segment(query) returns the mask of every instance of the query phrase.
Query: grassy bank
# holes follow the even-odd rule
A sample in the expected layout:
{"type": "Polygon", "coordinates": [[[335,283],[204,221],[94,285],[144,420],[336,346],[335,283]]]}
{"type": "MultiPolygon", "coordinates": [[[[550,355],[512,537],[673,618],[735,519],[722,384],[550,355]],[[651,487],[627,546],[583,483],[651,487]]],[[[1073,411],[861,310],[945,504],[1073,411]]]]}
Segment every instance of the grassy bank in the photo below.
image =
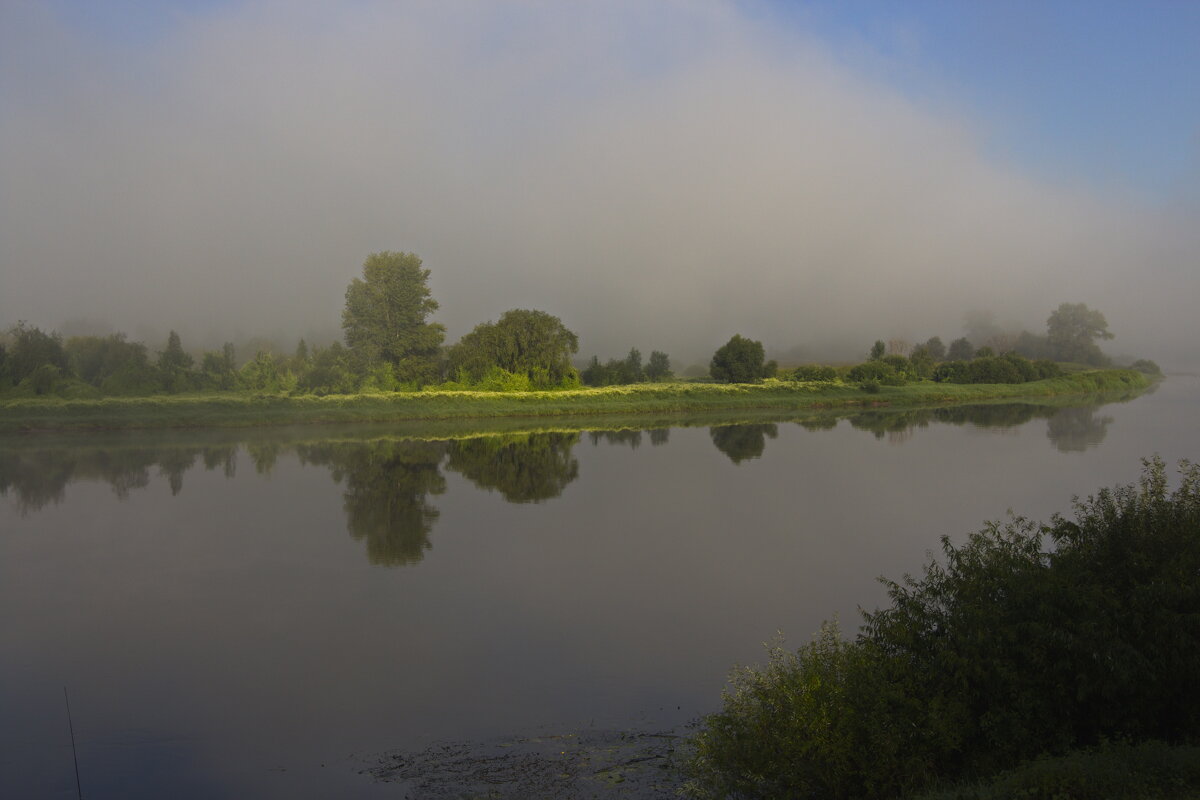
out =
{"type": "Polygon", "coordinates": [[[1145,389],[1151,382],[1146,376],[1132,370],[1094,370],[1031,383],[958,385],[923,382],[866,393],[853,384],[815,382],[803,383],[772,381],[751,385],[679,383],[647,384],[548,392],[513,392],[426,391],[410,393],[311,396],[228,394],[176,395],[85,400],[23,399],[0,402],[0,432],[200,427],[229,427],[331,423],[437,421],[466,419],[701,414],[757,410],[794,411],[977,403],[1018,398],[1042,398],[1145,389]]]}

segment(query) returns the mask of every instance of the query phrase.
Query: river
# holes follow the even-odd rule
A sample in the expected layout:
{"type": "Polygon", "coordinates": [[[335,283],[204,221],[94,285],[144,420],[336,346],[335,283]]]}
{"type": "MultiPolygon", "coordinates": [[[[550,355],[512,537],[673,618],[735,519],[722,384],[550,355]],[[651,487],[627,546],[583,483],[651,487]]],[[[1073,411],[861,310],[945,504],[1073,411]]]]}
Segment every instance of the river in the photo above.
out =
{"type": "Polygon", "coordinates": [[[713,425],[697,419],[648,429],[511,432],[449,441],[405,438],[385,426],[6,437],[0,446],[0,796],[76,797],[66,687],[84,797],[404,797],[400,784],[377,781],[371,772],[386,752],[555,731],[668,729],[718,707],[725,675],[734,664],[762,660],[762,644],[780,633],[797,646],[834,615],[852,632],[861,608],[887,602],[877,578],[918,571],[945,534],[956,540],[1010,510],[1039,519],[1070,510],[1070,497],[1138,478],[1141,457],[1200,458],[1200,379],[1175,375],[1147,394],[1120,402],[1057,408],[1009,404],[957,409],[713,425]]]}

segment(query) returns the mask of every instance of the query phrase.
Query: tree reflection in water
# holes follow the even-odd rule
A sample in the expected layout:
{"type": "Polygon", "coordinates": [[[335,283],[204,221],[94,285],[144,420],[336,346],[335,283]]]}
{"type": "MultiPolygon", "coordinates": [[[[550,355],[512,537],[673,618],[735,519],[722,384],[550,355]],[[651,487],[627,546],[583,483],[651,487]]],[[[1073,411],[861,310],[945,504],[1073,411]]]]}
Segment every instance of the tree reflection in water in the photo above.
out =
{"type": "Polygon", "coordinates": [[[580,433],[559,433],[555,432],[498,436],[454,441],[450,445],[446,468],[461,474],[482,489],[499,492],[509,503],[537,503],[560,496],[567,485],[578,477],[578,462],[570,452],[580,438],[580,433]]]}
{"type": "Polygon", "coordinates": [[[1062,408],[1050,418],[1047,424],[1047,436],[1060,452],[1082,452],[1103,442],[1107,434],[1108,425],[1113,422],[1113,417],[1097,415],[1094,407],[1062,408]]]}
{"type": "Polygon", "coordinates": [[[372,564],[395,566],[416,564],[431,546],[429,536],[440,512],[427,501],[428,496],[445,492],[446,483],[439,467],[446,450],[445,442],[399,441],[324,443],[298,446],[297,451],[302,463],[330,466],[334,480],[345,485],[343,504],[349,533],[357,540],[365,541],[368,559],[372,564]]]}
{"type": "Polygon", "coordinates": [[[735,464],[739,464],[743,461],[761,457],[765,449],[765,441],[767,437],[774,439],[778,436],[778,428],[776,424],[743,424],[711,427],[709,432],[714,445],[735,464]]]}

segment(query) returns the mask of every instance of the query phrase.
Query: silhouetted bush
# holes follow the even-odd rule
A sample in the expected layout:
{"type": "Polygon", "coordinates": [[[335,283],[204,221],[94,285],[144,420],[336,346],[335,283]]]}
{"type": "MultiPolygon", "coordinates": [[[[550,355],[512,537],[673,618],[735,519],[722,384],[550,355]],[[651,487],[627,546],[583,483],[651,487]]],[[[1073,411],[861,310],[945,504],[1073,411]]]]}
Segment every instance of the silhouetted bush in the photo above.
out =
{"type": "Polygon", "coordinates": [[[939,780],[982,779],[1042,754],[1059,755],[1114,739],[1184,741],[1200,732],[1200,515],[1200,467],[1181,461],[1181,487],[1168,493],[1164,464],[1158,459],[1147,462],[1139,485],[1105,489],[1076,504],[1073,521],[1057,515],[1044,526],[1020,517],[989,524],[959,547],[942,538],[943,559],[929,563],[921,577],[888,583],[891,606],[866,615],[856,639],[844,642],[831,625],[794,655],[775,647],[766,666],[735,672],[722,711],[709,716],[694,741],[688,790],[695,797],[887,797],[919,790],[939,780]]]}

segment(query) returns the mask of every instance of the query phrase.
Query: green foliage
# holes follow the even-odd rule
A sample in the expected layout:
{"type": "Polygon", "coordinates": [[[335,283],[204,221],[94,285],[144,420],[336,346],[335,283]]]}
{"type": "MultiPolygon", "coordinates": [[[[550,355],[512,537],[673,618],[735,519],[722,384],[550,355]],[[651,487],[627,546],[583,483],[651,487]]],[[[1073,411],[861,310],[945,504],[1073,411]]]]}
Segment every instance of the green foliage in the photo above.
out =
{"type": "Polygon", "coordinates": [[[960,546],[942,538],[942,560],[929,562],[922,577],[887,583],[891,606],[866,615],[857,640],[845,643],[828,628],[793,657],[775,651],[766,667],[735,673],[722,711],[708,718],[689,764],[695,797],[888,797],[945,780],[986,777],[1042,754],[1060,754],[1113,739],[1182,741],[1200,734],[1200,581],[1200,467],[1181,461],[1179,487],[1171,493],[1162,461],[1146,461],[1140,482],[1076,500],[1073,521],[1057,515],[1044,526],[1019,517],[986,526],[960,546]]]}
{"type": "Polygon", "coordinates": [[[444,326],[426,322],[426,318],[438,308],[438,303],[432,299],[427,283],[430,271],[422,268],[421,258],[411,253],[386,251],[369,255],[363,264],[363,279],[355,278],[347,288],[342,320],[346,340],[356,371],[364,375],[384,363],[392,365],[396,379],[403,382],[432,383],[439,377],[438,355],[444,336],[444,326]]]}
{"type": "Polygon", "coordinates": [[[886,352],[886,344],[881,340],[876,340],[869,351],[868,360],[874,361],[877,360],[882,359],[886,352]]]}
{"type": "Polygon", "coordinates": [[[1158,364],[1151,360],[1147,359],[1137,359],[1129,367],[1144,374],[1155,376],[1159,376],[1163,374],[1158,364]]]}
{"type": "Polygon", "coordinates": [[[831,382],[837,380],[837,372],[835,368],[831,366],[814,364],[802,365],[795,368],[792,373],[792,380],[800,382],[831,382]]]}
{"type": "Polygon", "coordinates": [[[103,386],[106,380],[119,373],[145,374],[148,383],[157,383],[157,374],[152,375],[146,348],[144,344],[127,341],[124,333],[117,333],[105,337],[93,336],[82,336],[69,338],[64,346],[71,372],[81,380],[99,388],[103,386]]]}
{"type": "Polygon", "coordinates": [[[1056,363],[1045,360],[1031,361],[1013,351],[999,357],[991,356],[979,357],[969,361],[948,361],[938,365],[934,368],[932,376],[935,381],[947,383],[972,384],[987,384],[1022,383],[1058,377],[1063,374],[1062,370],[1056,363]]]}
{"type": "Polygon", "coordinates": [[[871,382],[884,385],[895,386],[903,385],[905,381],[904,373],[897,370],[897,365],[906,366],[908,362],[903,356],[889,356],[888,357],[859,364],[849,370],[846,377],[848,381],[860,383],[871,382]]]}
{"type": "Polygon", "coordinates": [[[764,377],[764,368],[765,352],[761,342],[734,335],[729,341],[715,352],[710,363],[710,374],[716,380],[728,383],[751,383],[764,377]]]}
{"type": "MultiPolygon", "coordinates": [[[[11,344],[7,351],[6,370],[11,384],[20,384],[36,370],[44,365],[52,366],[64,374],[69,368],[68,361],[61,337],[56,333],[47,334],[36,327],[20,321],[7,332],[11,344]]],[[[45,384],[45,377],[39,379],[40,384],[45,384]]]]}
{"type": "Polygon", "coordinates": [[[1018,336],[1014,345],[1013,350],[1019,354],[1031,360],[1036,360],[1048,358],[1050,354],[1050,349],[1046,337],[1037,335],[1023,330],[1018,336]]]}
{"type": "Polygon", "coordinates": [[[1115,336],[1108,331],[1106,319],[1100,311],[1091,309],[1084,304],[1063,303],[1047,318],[1047,347],[1051,358],[1058,361],[1084,363],[1095,366],[1106,366],[1110,361],[1101,351],[1095,340],[1110,340],[1115,336]]]}
{"type": "Polygon", "coordinates": [[[940,362],[946,358],[946,348],[941,338],[935,335],[928,340],[924,345],[926,351],[934,362],[940,362]]]}
{"type": "Polygon", "coordinates": [[[259,351],[254,358],[246,363],[239,372],[239,383],[245,388],[254,392],[271,393],[277,393],[285,390],[291,382],[289,373],[285,372],[277,360],[271,353],[264,351],[259,351]]]}
{"type": "Polygon", "coordinates": [[[1064,756],[1039,758],[980,782],[970,782],[920,795],[916,800],[1009,800],[1014,797],[1029,800],[1193,800],[1200,796],[1200,747],[1150,741],[1138,744],[1106,742],[1095,748],[1072,751],[1064,756]]]}
{"type": "Polygon", "coordinates": [[[583,384],[590,386],[603,386],[633,384],[647,381],[656,382],[665,381],[673,377],[670,367],[669,357],[661,351],[653,351],[647,364],[643,368],[640,351],[633,347],[625,360],[612,359],[602,364],[595,355],[579,376],[583,384]]]}
{"type": "Polygon", "coordinates": [[[506,392],[524,392],[532,390],[532,382],[527,374],[510,372],[498,366],[493,366],[477,381],[473,383],[473,387],[483,391],[506,392]]]}
{"type": "Polygon", "coordinates": [[[668,355],[664,352],[656,350],[652,351],[645,369],[645,378],[652,382],[660,382],[670,380],[673,376],[668,355]]]}
{"type": "Polygon", "coordinates": [[[974,348],[969,340],[965,337],[961,337],[952,341],[947,352],[946,359],[952,361],[969,360],[974,357],[974,348]]]}
{"type": "Polygon", "coordinates": [[[169,333],[166,349],[160,352],[157,365],[163,384],[168,392],[183,392],[196,388],[196,381],[191,369],[194,362],[193,358],[183,350],[180,337],[177,332],[172,329],[169,333]]]}
{"type": "Polygon", "coordinates": [[[860,387],[862,391],[872,394],[878,394],[882,389],[882,385],[876,379],[868,379],[861,382],[860,387]]]}
{"type": "Polygon", "coordinates": [[[496,323],[488,322],[479,325],[448,350],[448,366],[451,374],[464,376],[472,384],[482,381],[495,369],[514,374],[524,375],[532,388],[543,389],[555,388],[576,382],[577,376],[570,357],[578,351],[578,337],[564,325],[558,317],[536,310],[514,309],[504,313],[496,323]]]}
{"type": "Polygon", "coordinates": [[[230,390],[236,387],[238,378],[234,354],[234,347],[232,343],[225,343],[220,352],[207,351],[202,356],[200,381],[207,389],[230,390]]]}
{"type": "Polygon", "coordinates": [[[922,344],[915,347],[909,357],[909,370],[913,377],[917,379],[929,379],[932,375],[935,362],[927,345],[922,344]]]}
{"type": "Polygon", "coordinates": [[[349,394],[355,391],[356,379],[349,366],[349,354],[340,342],[335,342],[326,348],[314,348],[310,356],[308,369],[298,377],[297,389],[320,396],[331,394],[349,394]]]}

